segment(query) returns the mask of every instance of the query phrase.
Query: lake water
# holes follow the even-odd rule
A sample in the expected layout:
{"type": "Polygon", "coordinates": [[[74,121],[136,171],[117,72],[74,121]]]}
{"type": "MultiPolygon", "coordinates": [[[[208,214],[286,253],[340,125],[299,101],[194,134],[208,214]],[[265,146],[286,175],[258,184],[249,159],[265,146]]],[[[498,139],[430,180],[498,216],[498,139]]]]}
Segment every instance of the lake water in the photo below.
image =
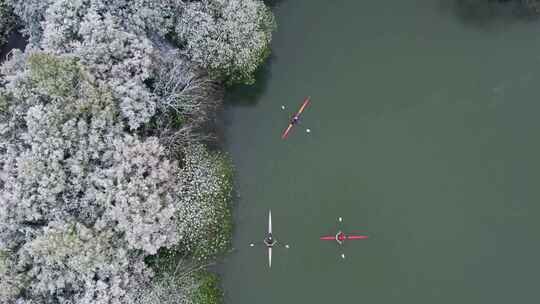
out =
{"type": "Polygon", "coordinates": [[[537,287],[540,270],[540,146],[539,137],[540,119],[540,22],[517,20],[507,16],[490,18],[493,12],[488,9],[470,14],[464,1],[411,0],[407,1],[284,0],[274,8],[279,28],[273,38],[272,57],[258,76],[258,82],[254,88],[236,88],[229,94],[226,112],[226,148],[231,153],[236,169],[238,198],[235,208],[234,250],[217,269],[223,276],[227,304],[296,303],[415,303],[534,303],[538,301],[537,287]],[[272,210],[274,235],[281,244],[291,244],[291,249],[275,249],[272,269],[268,269],[265,248],[249,248],[249,243],[264,239],[268,209],[272,210]],[[344,218],[343,231],[368,230],[371,239],[347,242],[341,250],[335,242],[318,241],[320,236],[335,234],[339,216],[344,218]],[[279,138],[289,118],[308,94],[313,99],[300,124],[285,142],[279,138]],[[347,259],[339,258],[343,250],[347,259]]]}

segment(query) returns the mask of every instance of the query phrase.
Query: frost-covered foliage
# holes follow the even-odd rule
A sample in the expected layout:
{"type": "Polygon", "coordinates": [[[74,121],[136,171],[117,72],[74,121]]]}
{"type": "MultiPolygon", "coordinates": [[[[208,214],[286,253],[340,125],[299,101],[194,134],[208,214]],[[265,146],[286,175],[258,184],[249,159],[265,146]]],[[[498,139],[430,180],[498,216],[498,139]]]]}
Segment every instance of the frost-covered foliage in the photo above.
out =
{"type": "MultiPolygon", "coordinates": [[[[9,275],[24,273],[25,295],[31,299],[44,299],[52,294],[56,302],[67,303],[71,300],[91,299],[99,292],[104,297],[119,295],[119,303],[130,303],[124,294],[133,287],[129,280],[137,279],[136,273],[144,274],[144,265],[140,263],[145,254],[155,254],[159,248],[176,245],[178,237],[177,217],[178,199],[176,195],[181,187],[176,163],[165,159],[164,149],[154,137],[142,141],[125,134],[116,118],[117,112],[112,95],[107,87],[96,86],[77,62],[71,59],[60,59],[47,54],[34,54],[27,57],[17,53],[4,68],[3,73],[7,75],[6,89],[1,91],[2,108],[0,126],[0,245],[10,256],[8,265],[17,265],[17,271],[2,271],[14,287],[5,290],[8,294],[22,284],[9,275]],[[108,264],[83,269],[78,263],[63,265],[67,256],[77,259],[96,259],[108,264]],[[110,274],[102,271],[108,266],[118,273],[110,274]],[[92,271],[104,275],[105,284],[92,271]],[[81,274],[88,270],[88,278],[81,274]],[[98,259],[98,253],[104,254],[103,258],[98,259]]],[[[115,303],[113,297],[101,303],[115,303]]]]}
{"type": "Polygon", "coordinates": [[[181,277],[176,273],[166,273],[154,280],[147,290],[145,290],[134,304],[190,304],[194,303],[193,296],[194,292],[198,287],[197,282],[193,276],[187,275],[181,277]]]}
{"type": "Polygon", "coordinates": [[[167,158],[168,154],[157,138],[150,137],[143,140],[125,133],[122,122],[118,120],[119,110],[112,89],[96,80],[77,59],[42,53],[24,54],[17,52],[2,68],[6,87],[0,91],[0,201],[0,248],[9,256],[2,259],[1,274],[10,281],[1,296],[15,296],[24,288],[24,300],[43,300],[50,297],[61,304],[97,297],[104,303],[128,303],[132,300],[129,292],[138,281],[142,285],[149,275],[141,260],[144,256],[156,254],[159,249],[175,246],[180,242],[189,253],[208,243],[201,242],[220,220],[230,194],[230,179],[225,178],[219,158],[208,153],[202,145],[191,145],[186,148],[183,168],[167,158]],[[107,267],[114,269],[115,273],[104,271],[107,267]]]}
{"type": "Polygon", "coordinates": [[[80,39],[79,30],[82,19],[88,9],[89,5],[87,1],[75,0],[56,0],[47,9],[45,13],[46,19],[40,24],[43,28],[43,36],[41,45],[48,50],[64,51],[66,52],[70,51],[78,45],[80,39]]]}
{"type": "Polygon", "coordinates": [[[4,1],[6,0],[0,0],[0,47],[2,47],[6,42],[9,35],[14,25],[14,18],[12,8],[4,1]]]}
{"type": "Polygon", "coordinates": [[[178,207],[178,189],[181,185],[178,179],[178,164],[165,159],[164,149],[155,138],[151,138],[142,143],[131,137],[117,139],[111,144],[114,148],[110,156],[110,165],[96,172],[96,184],[102,187],[99,196],[100,204],[105,206],[105,213],[95,226],[100,227],[112,227],[123,234],[127,241],[130,248],[143,250],[150,254],[155,254],[160,247],[169,247],[177,243],[178,233],[176,214],[178,207]]]}
{"type": "MultiPolygon", "coordinates": [[[[150,119],[155,113],[156,101],[150,89],[145,83],[150,77],[150,68],[155,51],[150,40],[143,35],[138,35],[122,26],[127,22],[121,19],[125,12],[120,9],[120,3],[107,1],[91,0],[56,0],[40,7],[43,17],[34,16],[27,21],[27,32],[31,32],[31,43],[55,54],[68,54],[81,60],[88,68],[97,81],[105,82],[111,87],[115,98],[120,104],[120,112],[132,130],[139,128],[143,124],[148,123],[150,119]]],[[[147,13],[149,20],[153,20],[150,13],[156,11],[141,8],[141,2],[149,1],[135,1],[133,9],[140,8],[140,14],[147,13]]],[[[31,3],[17,2],[18,11],[26,12],[31,3]]],[[[160,22],[156,21],[156,29],[160,22]]],[[[143,21],[143,17],[136,14],[143,21]]]]}
{"type": "Polygon", "coordinates": [[[97,13],[90,12],[81,25],[80,33],[83,38],[81,46],[74,51],[75,55],[80,57],[83,62],[98,79],[109,84],[113,89],[114,96],[120,101],[120,109],[131,129],[137,129],[140,125],[148,122],[155,112],[156,102],[154,96],[144,82],[150,77],[150,71],[154,49],[148,39],[127,32],[118,27],[112,16],[106,16],[101,20],[97,13]]]}
{"type": "MultiPolygon", "coordinates": [[[[71,26],[77,27],[76,23],[80,23],[80,19],[84,17],[84,10],[92,5],[97,10],[101,12],[107,12],[111,15],[117,16],[121,22],[123,27],[138,33],[150,32],[155,32],[161,35],[167,34],[173,27],[173,23],[178,7],[183,1],[130,0],[16,0],[2,0],[15,7],[15,14],[18,15],[25,26],[24,33],[28,35],[32,44],[39,44],[42,38],[45,28],[43,23],[49,20],[49,14],[59,14],[62,10],[65,14],[66,25],[62,24],[60,31],[71,26]],[[47,11],[50,6],[54,6],[53,11],[47,11]],[[73,8],[70,12],[69,8],[73,8]]],[[[67,36],[72,33],[66,32],[67,36]]]]}
{"type": "Polygon", "coordinates": [[[40,303],[78,303],[82,304],[99,303],[132,303],[135,299],[135,295],[129,291],[140,287],[149,280],[150,273],[144,263],[142,255],[127,251],[118,246],[118,237],[114,232],[106,230],[98,231],[86,227],[79,223],[59,222],[51,222],[41,230],[39,236],[23,245],[19,253],[18,271],[25,273],[27,285],[25,298],[29,298],[40,303]]]}
{"type": "Polygon", "coordinates": [[[41,39],[43,31],[43,28],[41,24],[44,20],[47,7],[52,4],[56,0],[6,0],[4,1],[14,7],[14,12],[19,18],[24,25],[22,32],[28,36],[30,44],[36,45],[41,39]]]}
{"type": "Polygon", "coordinates": [[[124,134],[115,118],[117,111],[111,95],[106,87],[96,87],[85,79],[85,74],[73,60],[58,59],[48,54],[35,54],[28,57],[27,78],[20,79],[4,93],[4,111],[1,128],[2,179],[0,196],[7,211],[0,214],[3,219],[2,224],[13,222],[34,222],[73,218],[88,224],[95,224],[98,229],[115,223],[113,227],[125,236],[130,246],[154,254],[160,247],[173,245],[176,241],[174,214],[175,191],[180,188],[176,163],[165,159],[164,149],[155,138],[149,138],[144,141],[124,134]],[[67,91],[70,83],[72,91],[67,91]]]}
{"type": "Polygon", "coordinates": [[[177,17],[178,8],[186,1],[170,0],[163,1],[149,0],[100,0],[100,8],[111,11],[111,14],[117,16],[125,28],[140,34],[145,33],[155,33],[164,36],[170,32],[174,26],[174,22],[177,17]]]}
{"type": "Polygon", "coordinates": [[[208,140],[212,137],[207,133],[199,132],[214,118],[216,111],[222,103],[223,89],[219,84],[200,69],[189,63],[184,56],[179,55],[177,51],[169,51],[157,61],[154,75],[153,92],[158,100],[156,114],[151,125],[144,131],[149,135],[159,136],[161,141],[170,152],[181,151],[186,144],[208,140]],[[158,131],[159,135],[153,133],[158,131]]]}
{"type": "Polygon", "coordinates": [[[26,280],[24,274],[18,272],[16,262],[11,255],[1,249],[0,251],[0,303],[8,303],[9,300],[14,298],[24,287],[26,280]]]}
{"type": "Polygon", "coordinates": [[[272,31],[274,27],[274,20],[272,14],[262,1],[258,0],[203,0],[201,1],[188,1],[182,11],[182,15],[175,28],[175,34],[191,60],[199,64],[210,71],[214,71],[228,79],[232,83],[237,82],[254,83],[253,73],[268,54],[272,31]]]}
{"type": "Polygon", "coordinates": [[[186,260],[184,255],[177,251],[167,250],[162,250],[159,254],[147,259],[155,274],[152,284],[141,295],[135,304],[196,304],[219,304],[223,303],[223,293],[219,288],[217,275],[204,269],[207,265],[198,263],[193,260],[186,260]]]}
{"type": "Polygon", "coordinates": [[[118,18],[108,13],[99,14],[97,6],[91,4],[89,0],[83,0],[74,2],[70,0],[59,0],[48,8],[42,47],[57,54],[69,54],[80,59],[83,64],[88,67],[89,71],[98,81],[106,83],[111,87],[114,95],[119,101],[122,116],[126,119],[130,128],[135,129],[148,122],[155,112],[156,102],[154,96],[144,82],[150,78],[150,68],[154,51],[151,42],[147,39],[126,31],[121,27],[118,18]]]}
{"type": "MultiPolygon", "coordinates": [[[[231,83],[239,82],[252,83],[254,72],[268,54],[272,31],[275,26],[273,15],[261,0],[208,0],[186,1],[128,0],[7,0],[15,6],[15,12],[21,19],[33,45],[40,45],[49,50],[58,50],[69,51],[79,46],[90,37],[85,37],[83,22],[89,23],[98,32],[112,26],[117,35],[118,29],[142,37],[157,38],[173,38],[179,45],[183,53],[194,63],[213,73],[217,77],[231,83]]],[[[109,32],[104,34],[109,42],[116,34],[109,32]]],[[[92,48],[91,41],[86,41],[85,49],[92,48]]]]}
{"type": "Polygon", "coordinates": [[[201,131],[222,102],[223,90],[220,80],[250,82],[254,70],[266,54],[274,21],[272,16],[260,0],[206,0],[196,1],[113,0],[5,0],[19,17],[30,40],[30,47],[23,53],[15,50],[0,69],[0,303],[33,304],[115,303],[214,303],[218,302],[215,280],[192,275],[191,271],[153,276],[154,272],[145,261],[164,250],[183,253],[182,259],[201,267],[200,261],[209,259],[228,246],[231,230],[229,203],[232,189],[231,169],[227,159],[219,153],[209,152],[202,143],[201,131]],[[182,42],[179,49],[173,42],[182,42]]]}
{"type": "Polygon", "coordinates": [[[231,231],[229,226],[231,221],[228,204],[230,200],[232,188],[232,181],[231,170],[226,159],[220,155],[208,153],[202,145],[191,145],[185,149],[184,165],[181,172],[181,177],[184,183],[181,189],[181,196],[184,203],[189,208],[181,208],[179,217],[185,230],[181,233],[189,238],[183,239],[188,247],[192,244],[196,244],[196,257],[200,259],[209,259],[227,247],[231,231]],[[191,221],[192,217],[198,220],[191,221]]]}
{"type": "Polygon", "coordinates": [[[220,103],[222,95],[221,89],[216,82],[207,77],[200,69],[190,64],[186,58],[180,55],[175,51],[171,51],[162,56],[158,62],[155,71],[154,93],[159,97],[159,109],[161,113],[165,113],[171,110],[186,119],[199,120],[211,116],[210,113],[214,112],[220,103]]]}

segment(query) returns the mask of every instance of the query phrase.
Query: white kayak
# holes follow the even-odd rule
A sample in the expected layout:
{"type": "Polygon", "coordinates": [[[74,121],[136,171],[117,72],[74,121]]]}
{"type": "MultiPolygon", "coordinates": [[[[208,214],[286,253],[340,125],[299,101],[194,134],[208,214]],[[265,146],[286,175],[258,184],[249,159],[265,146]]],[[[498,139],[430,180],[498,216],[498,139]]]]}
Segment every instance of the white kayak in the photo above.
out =
{"type": "MultiPolygon", "coordinates": [[[[272,258],[272,247],[270,246],[268,246],[268,256],[269,268],[271,268],[272,258]]],[[[271,209],[269,212],[268,233],[271,235],[272,233],[272,228],[271,213],[271,209]]]]}

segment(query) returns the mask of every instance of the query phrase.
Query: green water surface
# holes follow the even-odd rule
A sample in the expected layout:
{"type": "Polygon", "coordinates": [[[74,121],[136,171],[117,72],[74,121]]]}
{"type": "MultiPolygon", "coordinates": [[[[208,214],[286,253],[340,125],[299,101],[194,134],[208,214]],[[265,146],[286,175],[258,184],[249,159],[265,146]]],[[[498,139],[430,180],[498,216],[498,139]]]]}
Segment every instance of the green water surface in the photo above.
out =
{"type": "Polygon", "coordinates": [[[539,303],[540,247],[539,133],[540,121],[540,22],[498,17],[468,15],[461,1],[415,0],[376,1],[344,0],[283,0],[274,9],[278,24],[273,40],[271,59],[258,76],[255,88],[234,88],[228,98],[226,114],[226,149],[231,153],[236,169],[238,197],[235,208],[234,250],[217,269],[223,276],[227,304],[299,303],[427,303],[539,303]],[[336,218],[344,218],[343,230],[369,230],[370,239],[345,243],[346,260],[340,258],[341,251],[335,243],[319,241],[319,235],[336,234],[336,218]],[[275,237],[283,244],[291,244],[291,249],[275,249],[272,269],[268,269],[265,248],[249,248],[249,242],[263,240],[268,209],[272,210],[275,237]],[[279,138],[291,114],[308,94],[313,100],[299,125],[285,142],[279,138]]]}

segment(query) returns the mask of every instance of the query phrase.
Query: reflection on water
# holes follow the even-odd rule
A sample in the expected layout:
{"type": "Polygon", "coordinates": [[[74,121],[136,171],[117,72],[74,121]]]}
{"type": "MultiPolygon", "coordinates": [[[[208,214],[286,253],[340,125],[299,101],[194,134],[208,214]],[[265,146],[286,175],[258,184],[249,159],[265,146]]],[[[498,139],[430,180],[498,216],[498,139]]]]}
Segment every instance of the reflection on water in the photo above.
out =
{"type": "Polygon", "coordinates": [[[265,92],[268,82],[271,76],[271,66],[273,59],[273,55],[271,54],[264,64],[257,70],[255,76],[256,82],[252,85],[248,85],[238,84],[228,88],[226,94],[226,102],[236,106],[251,106],[255,105],[259,101],[259,97],[265,92]]]}
{"type": "Polygon", "coordinates": [[[468,25],[484,29],[498,29],[513,23],[527,21],[535,21],[536,19],[531,10],[524,5],[525,1],[515,0],[442,0],[443,5],[446,9],[450,9],[461,21],[468,25]]]}

